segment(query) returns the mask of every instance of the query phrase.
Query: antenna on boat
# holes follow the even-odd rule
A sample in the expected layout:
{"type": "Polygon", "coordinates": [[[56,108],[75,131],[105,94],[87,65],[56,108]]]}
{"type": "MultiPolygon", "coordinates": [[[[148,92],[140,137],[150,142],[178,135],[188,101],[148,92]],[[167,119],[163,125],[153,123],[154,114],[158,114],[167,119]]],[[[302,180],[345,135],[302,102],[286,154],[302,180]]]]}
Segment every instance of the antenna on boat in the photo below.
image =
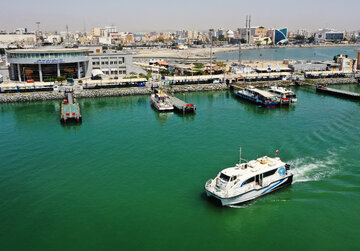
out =
{"type": "Polygon", "coordinates": [[[242,148],[240,145],[239,158],[240,156],[239,164],[241,164],[242,158],[242,148]]]}

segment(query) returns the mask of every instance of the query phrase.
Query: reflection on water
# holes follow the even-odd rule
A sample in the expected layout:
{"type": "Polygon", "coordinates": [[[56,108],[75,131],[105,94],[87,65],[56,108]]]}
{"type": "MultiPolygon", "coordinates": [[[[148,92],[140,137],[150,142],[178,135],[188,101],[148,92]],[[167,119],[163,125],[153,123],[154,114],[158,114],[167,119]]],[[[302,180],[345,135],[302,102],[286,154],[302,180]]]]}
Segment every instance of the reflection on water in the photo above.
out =
{"type": "Polygon", "coordinates": [[[68,121],[66,124],[62,123],[61,124],[64,131],[80,131],[81,127],[81,123],[79,123],[68,121]]]}
{"type": "Polygon", "coordinates": [[[164,126],[166,122],[169,118],[173,116],[174,112],[160,112],[152,105],[153,104],[149,102],[148,105],[150,105],[152,110],[153,110],[153,111],[156,119],[162,127],[163,126],[164,126]]]}

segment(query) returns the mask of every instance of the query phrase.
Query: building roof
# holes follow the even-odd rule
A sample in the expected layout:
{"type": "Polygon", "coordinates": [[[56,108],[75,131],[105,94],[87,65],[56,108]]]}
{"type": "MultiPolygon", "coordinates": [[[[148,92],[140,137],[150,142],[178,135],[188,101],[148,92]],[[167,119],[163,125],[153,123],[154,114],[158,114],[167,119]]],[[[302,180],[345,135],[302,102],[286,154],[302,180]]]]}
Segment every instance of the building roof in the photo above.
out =
{"type": "Polygon", "coordinates": [[[40,48],[36,49],[22,49],[8,50],[5,52],[10,53],[65,53],[70,52],[68,53],[75,52],[88,52],[88,49],[82,48],[40,48]]]}

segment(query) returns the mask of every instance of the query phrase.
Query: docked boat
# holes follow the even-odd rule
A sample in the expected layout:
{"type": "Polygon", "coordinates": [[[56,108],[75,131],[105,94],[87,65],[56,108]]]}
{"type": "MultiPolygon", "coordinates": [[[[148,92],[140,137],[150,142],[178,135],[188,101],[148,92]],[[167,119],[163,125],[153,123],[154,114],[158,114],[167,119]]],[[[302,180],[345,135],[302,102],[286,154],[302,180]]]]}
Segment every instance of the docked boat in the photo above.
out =
{"type": "Polygon", "coordinates": [[[217,178],[208,180],[205,185],[206,194],[220,200],[223,206],[227,206],[247,202],[268,194],[281,188],[291,185],[293,180],[293,175],[290,169],[290,165],[281,161],[279,157],[269,158],[271,157],[264,156],[264,157],[253,160],[247,163],[240,163],[233,167],[222,170],[216,177],[217,178]]]}
{"type": "Polygon", "coordinates": [[[295,93],[290,89],[285,88],[281,87],[273,86],[267,91],[271,93],[272,93],[280,99],[280,103],[283,105],[287,105],[289,104],[296,103],[297,101],[297,97],[295,93]]]}
{"type": "Polygon", "coordinates": [[[157,92],[151,95],[151,101],[153,105],[157,110],[162,111],[173,111],[174,108],[172,103],[170,101],[168,95],[167,95],[161,91],[159,92],[157,92]]]}
{"type": "Polygon", "coordinates": [[[278,97],[277,97],[273,94],[266,91],[260,90],[252,87],[248,87],[240,90],[235,90],[234,93],[237,96],[241,98],[266,107],[272,107],[276,106],[280,104],[280,101],[278,97]]]}

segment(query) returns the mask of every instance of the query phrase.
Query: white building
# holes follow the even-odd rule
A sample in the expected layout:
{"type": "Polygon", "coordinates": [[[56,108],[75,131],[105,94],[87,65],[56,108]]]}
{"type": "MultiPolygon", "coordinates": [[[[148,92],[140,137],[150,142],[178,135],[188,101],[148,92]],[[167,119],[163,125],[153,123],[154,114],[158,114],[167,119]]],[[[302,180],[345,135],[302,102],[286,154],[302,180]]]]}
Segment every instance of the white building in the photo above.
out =
{"type": "Polygon", "coordinates": [[[316,32],[315,38],[315,42],[330,42],[341,41],[344,39],[345,35],[345,33],[343,32],[336,31],[332,29],[321,29],[316,32]]]}
{"type": "Polygon", "coordinates": [[[36,38],[35,34],[0,34],[0,47],[8,47],[6,46],[12,43],[29,44],[35,44],[36,40],[36,38]],[[4,46],[1,46],[2,45],[4,46]]]}

